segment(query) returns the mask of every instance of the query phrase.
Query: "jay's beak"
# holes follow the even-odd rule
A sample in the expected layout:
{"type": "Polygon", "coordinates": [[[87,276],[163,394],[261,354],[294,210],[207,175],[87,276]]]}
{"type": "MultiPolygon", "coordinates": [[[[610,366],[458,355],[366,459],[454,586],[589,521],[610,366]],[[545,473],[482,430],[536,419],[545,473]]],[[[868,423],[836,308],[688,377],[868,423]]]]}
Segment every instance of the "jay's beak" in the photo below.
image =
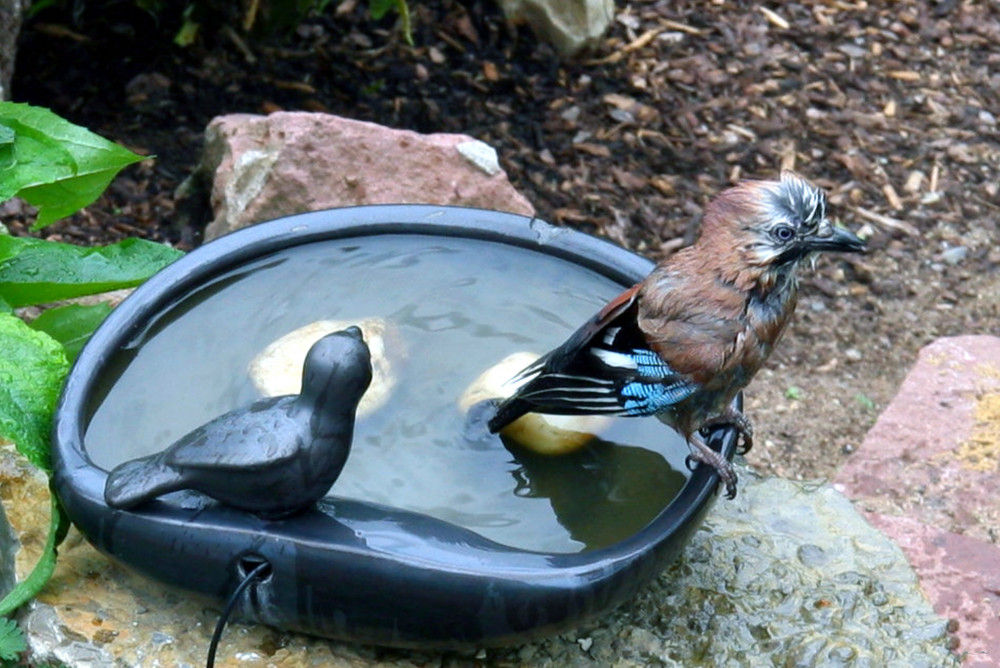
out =
{"type": "Polygon", "coordinates": [[[822,226],[816,233],[808,238],[807,242],[810,251],[843,252],[863,252],[866,247],[865,242],[847,229],[833,226],[826,226],[824,230],[822,226]]]}

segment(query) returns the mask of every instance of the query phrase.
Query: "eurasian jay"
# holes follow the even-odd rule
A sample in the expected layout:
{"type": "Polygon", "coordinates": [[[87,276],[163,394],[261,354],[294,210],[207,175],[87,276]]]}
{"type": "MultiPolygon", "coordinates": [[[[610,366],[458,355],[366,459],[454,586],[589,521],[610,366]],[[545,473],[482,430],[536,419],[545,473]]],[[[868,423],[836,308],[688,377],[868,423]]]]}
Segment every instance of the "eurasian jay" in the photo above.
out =
{"type": "Polygon", "coordinates": [[[822,251],[861,252],[866,246],[855,234],[831,224],[827,217],[826,193],[792,172],[783,172],[779,181],[745,181],[720,193],[705,209],[699,240],[659,263],[644,280],[618,295],[563,343],[520,372],[516,378],[527,381],[513,396],[501,402],[487,426],[493,434],[528,412],[569,415],[657,416],[684,436],[691,448],[690,459],[715,468],[731,499],[736,495],[736,476],[730,462],[704,442],[709,427],[732,425],[742,438],[743,453],[752,447],[753,429],[750,420],[733,406],[734,398],[753,378],[785,331],[797,303],[797,271],[803,261],[822,251]]]}

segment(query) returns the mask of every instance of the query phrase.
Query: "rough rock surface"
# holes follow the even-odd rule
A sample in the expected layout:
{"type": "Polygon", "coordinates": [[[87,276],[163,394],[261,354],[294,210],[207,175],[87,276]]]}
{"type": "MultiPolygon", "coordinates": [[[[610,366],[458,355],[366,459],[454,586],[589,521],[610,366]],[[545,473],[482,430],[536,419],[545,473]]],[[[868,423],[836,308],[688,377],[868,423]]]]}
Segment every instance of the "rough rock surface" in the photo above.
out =
{"type": "Polygon", "coordinates": [[[526,22],[540,38],[550,43],[563,57],[569,57],[594,46],[598,43],[614,16],[614,0],[500,0],[500,5],[509,20],[526,22]]]}
{"type": "MultiPolygon", "coordinates": [[[[899,548],[864,521],[845,497],[829,486],[761,478],[741,467],[741,493],[735,502],[718,501],[682,556],[634,600],[573,632],[518,646],[462,653],[408,652],[326,641],[259,626],[231,624],[222,638],[217,665],[254,667],[466,665],[476,658],[481,665],[520,666],[631,666],[860,665],[940,668],[958,663],[947,647],[946,621],[932,612],[899,548]]],[[[62,548],[54,577],[41,595],[21,612],[21,624],[27,631],[33,660],[65,663],[76,667],[135,666],[203,666],[218,611],[213,606],[133,574],[100,554],[73,530],[62,548]]],[[[19,507],[48,506],[44,484],[27,495],[19,492],[19,507]]],[[[17,469],[16,457],[7,449],[0,460],[0,470],[17,469]]],[[[37,546],[45,538],[17,531],[23,542],[37,546]]],[[[10,482],[19,476],[5,479],[5,502],[10,500],[10,482]]]]}
{"type": "Polygon", "coordinates": [[[965,336],[940,339],[925,347],[891,404],[885,409],[859,449],[837,475],[837,484],[868,514],[872,522],[901,544],[938,613],[958,620],[959,651],[968,653],[967,666],[993,666],[1000,662],[1000,497],[996,492],[1000,485],[1000,338],[989,336],[965,336]]]}
{"type": "Polygon", "coordinates": [[[237,114],[215,118],[207,128],[204,157],[198,171],[211,181],[211,204],[215,218],[205,231],[208,240],[250,224],[305,211],[366,204],[419,203],[481,207],[533,216],[533,206],[511,186],[504,172],[494,163],[484,163],[490,147],[468,136],[456,134],[421,134],[325,114],[301,112],[279,112],[264,116],[237,114]]]}
{"type": "Polygon", "coordinates": [[[10,85],[14,69],[16,49],[23,16],[29,4],[29,0],[0,0],[0,101],[11,98],[10,85]]]}

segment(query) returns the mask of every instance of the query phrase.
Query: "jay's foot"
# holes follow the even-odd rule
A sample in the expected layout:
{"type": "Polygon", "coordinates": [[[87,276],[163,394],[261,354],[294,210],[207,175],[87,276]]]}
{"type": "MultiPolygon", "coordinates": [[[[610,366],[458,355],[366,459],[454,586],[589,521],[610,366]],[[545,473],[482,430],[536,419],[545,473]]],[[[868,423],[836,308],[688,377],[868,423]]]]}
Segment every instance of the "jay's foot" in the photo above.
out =
{"type": "Polygon", "coordinates": [[[692,463],[696,462],[710,466],[718,473],[721,482],[725,485],[727,498],[732,499],[736,497],[737,491],[736,483],[737,477],[731,462],[720,453],[710,448],[699,435],[693,435],[689,442],[692,452],[687,458],[688,469],[694,470],[692,463]]]}
{"type": "Polygon", "coordinates": [[[754,429],[751,421],[742,413],[730,407],[725,413],[711,417],[707,421],[703,423],[699,433],[707,437],[709,428],[721,425],[729,426],[736,429],[742,442],[737,445],[737,454],[744,455],[750,451],[753,446],[753,441],[754,429]]]}

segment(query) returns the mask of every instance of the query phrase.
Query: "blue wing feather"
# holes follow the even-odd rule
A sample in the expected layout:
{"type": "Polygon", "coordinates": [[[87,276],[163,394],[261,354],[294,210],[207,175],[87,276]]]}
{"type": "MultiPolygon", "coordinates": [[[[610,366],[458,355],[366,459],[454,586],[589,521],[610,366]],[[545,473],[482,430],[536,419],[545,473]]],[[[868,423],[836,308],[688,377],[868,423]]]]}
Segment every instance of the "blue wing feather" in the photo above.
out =
{"type": "Polygon", "coordinates": [[[659,413],[696,392],[699,386],[685,375],[677,373],[656,353],[647,346],[636,317],[637,285],[614,300],[570,337],[567,341],[520,372],[516,378],[528,380],[515,395],[501,403],[488,428],[495,433],[525,413],[532,412],[569,415],[596,414],[627,416],[644,416],[659,413]]]}

